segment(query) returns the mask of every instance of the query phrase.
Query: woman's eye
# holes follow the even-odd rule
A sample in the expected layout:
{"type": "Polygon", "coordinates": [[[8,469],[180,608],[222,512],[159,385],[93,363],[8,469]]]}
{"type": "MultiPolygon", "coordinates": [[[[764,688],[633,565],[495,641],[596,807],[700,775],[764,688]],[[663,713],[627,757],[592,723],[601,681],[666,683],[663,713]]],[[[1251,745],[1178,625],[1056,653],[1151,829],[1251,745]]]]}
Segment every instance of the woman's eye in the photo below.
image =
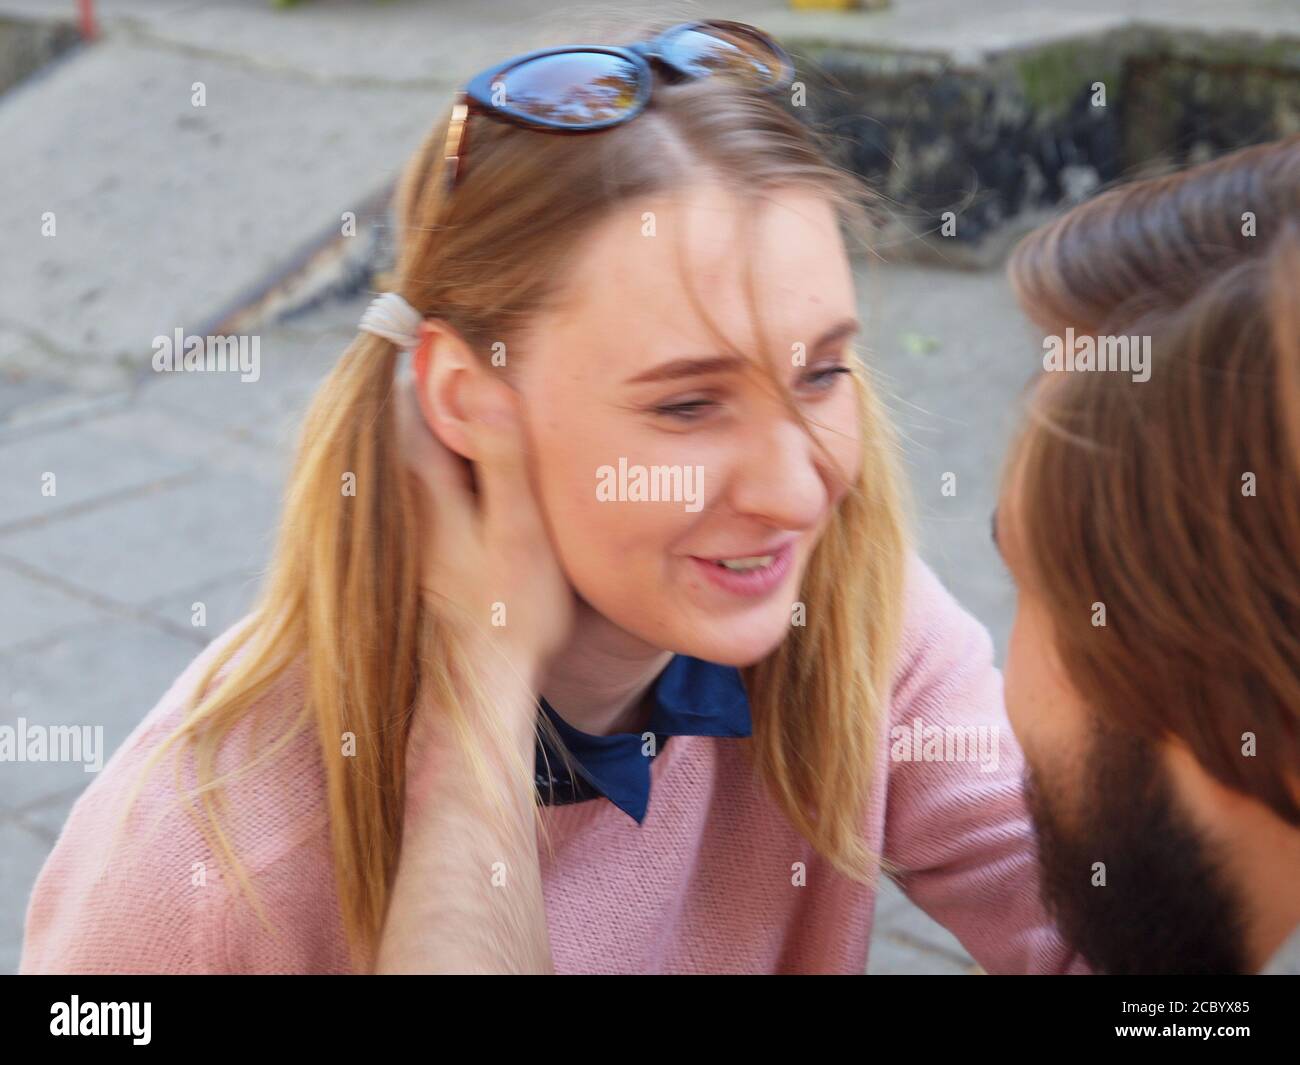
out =
{"type": "Polygon", "coordinates": [[[716,404],[710,400],[693,400],[679,403],[656,406],[654,412],[679,421],[689,421],[698,420],[704,411],[716,404]]]}
{"type": "MultiPolygon", "coordinates": [[[[719,406],[718,401],[711,399],[696,399],[659,405],[650,408],[653,413],[678,422],[692,422],[702,420],[711,409],[719,406]]],[[[804,381],[816,392],[830,392],[839,376],[853,373],[852,369],[849,365],[840,364],[809,371],[805,376],[804,381]]]]}
{"type": "Polygon", "coordinates": [[[851,367],[844,365],[838,365],[809,373],[808,378],[813,387],[819,390],[826,391],[833,387],[839,375],[852,373],[851,367]]]}

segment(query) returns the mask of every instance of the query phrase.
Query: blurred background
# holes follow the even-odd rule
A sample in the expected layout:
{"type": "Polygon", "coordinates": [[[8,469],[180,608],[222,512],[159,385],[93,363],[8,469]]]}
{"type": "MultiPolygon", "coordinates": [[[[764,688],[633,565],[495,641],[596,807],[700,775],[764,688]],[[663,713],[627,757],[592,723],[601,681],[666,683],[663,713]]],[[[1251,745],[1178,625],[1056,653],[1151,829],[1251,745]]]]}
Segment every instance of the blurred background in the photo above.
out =
{"type": "MultiPolygon", "coordinates": [[[[609,18],[738,18],[773,32],[796,56],[806,92],[802,115],[836,134],[841,160],[881,192],[884,210],[878,246],[856,262],[866,331],[863,345],[903,434],[923,554],[957,597],[991,629],[1001,659],[1014,602],[988,533],[1001,456],[1042,347],[1019,318],[1001,270],[1009,246],[1034,223],[1112,183],[1300,130],[1300,6],[1290,0],[893,0],[889,4],[776,0],[558,5],[530,0],[211,0],[207,2],[0,0],[0,398],[0,723],[102,724],[107,759],[195,654],[247,610],[266,557],[298,417],[318,382],[354,336],[359,317],[392,261],[388,198],[400,168],[463,79],[515,51],[583,40],[609,18]],[[152,338],[182,327],[188,335],[258,334],[262,375],[153,373],[152,338]]],[[[0,971],[15,971],[30,886],[88,776],[80,764],[0,763],[0,971]]],[[[978,972],[958,942],[891,888],[880,895],[869,972],[978,972]]]]}

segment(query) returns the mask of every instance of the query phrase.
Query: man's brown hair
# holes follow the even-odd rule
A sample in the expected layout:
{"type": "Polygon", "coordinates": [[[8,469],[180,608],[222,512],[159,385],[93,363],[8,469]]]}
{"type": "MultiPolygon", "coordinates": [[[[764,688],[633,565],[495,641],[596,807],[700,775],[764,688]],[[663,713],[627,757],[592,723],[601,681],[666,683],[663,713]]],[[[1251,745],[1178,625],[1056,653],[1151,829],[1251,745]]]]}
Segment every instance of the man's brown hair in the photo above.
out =
{"type": "Polygon", "coordinates": [[[1045,372],[1037,380],[1027,425],[1011,455],[1018,491],[1017,554],[1052,616],[1054,642],[1072,682],[1106,724],[1155,740],[1177,738],[1221,783],[1261,801],[1292,825],[1300,826],[1300,367],[1300,136],[1249,148],[1185,171],[1111,189],[1031,235],[1017,248],[1010,265],[1011,280],[1027,316],[1050,336],[1150,338],[1149,380],[1114,371],[1045,372]]]}

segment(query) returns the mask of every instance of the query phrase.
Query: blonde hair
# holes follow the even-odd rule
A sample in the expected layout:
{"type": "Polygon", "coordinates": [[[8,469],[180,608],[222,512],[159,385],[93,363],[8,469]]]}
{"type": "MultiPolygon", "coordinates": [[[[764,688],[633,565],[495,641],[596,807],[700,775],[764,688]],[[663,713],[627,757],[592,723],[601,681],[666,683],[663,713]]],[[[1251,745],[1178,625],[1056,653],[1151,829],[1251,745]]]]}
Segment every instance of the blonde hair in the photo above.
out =
{"type": "MultiPolygon", "coordinates": [[[[336,885],[350,950],[358,967],[370,963],[385,917],[401,839],[405,743],[418,690],[429,691],[438,710],[463,721],[468,710],[450,695],[466,688],[465,664],[451,625],[420,597],[419,495],[403,466],[390,399],[400,354],[390,342],[363,332],[351,343],[314,398],[303,427],[268,580],[245,628],[210,662],[184,722],[153,754],[145,768],[182,739],[194,751],[209,840],[216,840],[250,896],[253,889],[221,828],[214,791],[232,774],[211,778],[220,743],[293,664],[303,663],[307,684],[305,704],[280,744],[312,722],[323,753],[336,885]],[[350,730],[359,738],[354,757],[339,757],[339,737],[350,730]],[[340,477],[355,473],[356,497],[341,494],[340,477]]],[[[830,161],[813,134],[771,100],[719,78],[657,87],[648,110],[634,121],[599,134],[561,137],[475,117],[466,171],[452,197],[444,196],[442,153],[448,114],[444,114],[405,168],[395,199],[401,239],[392,287],[424,315],[446,320],[486,362],[493,342],[517,335],[556,297],[556,280],[583,237],[616,204],[684,184],[708,169],[748,196],[780,186],[814,189],[832,199],[851,231],[866,232],[865,189],[830,161]]],[[[807,617],[767,659],[743,671],[754,722],[752,749],[757,770],[795,828],[842,873],[870,883],[879,861],[864,844],[865,811],[888,703],[899,632],[907,546],[896,444],[870,383],[855,372],[863,439],[863,471],[836,510],[810,561],[802,592],[807,617]]]]}

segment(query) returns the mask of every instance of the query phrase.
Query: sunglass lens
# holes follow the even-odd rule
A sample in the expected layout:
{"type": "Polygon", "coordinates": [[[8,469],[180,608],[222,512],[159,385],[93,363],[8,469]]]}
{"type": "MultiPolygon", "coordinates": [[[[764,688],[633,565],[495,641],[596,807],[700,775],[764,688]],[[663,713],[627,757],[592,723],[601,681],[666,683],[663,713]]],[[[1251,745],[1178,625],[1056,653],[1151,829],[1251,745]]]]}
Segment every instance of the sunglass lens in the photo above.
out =
{"type": "Polygon", "coordinates": [[[574,126],[593,124],[615,118],[630,111],[638,99],[640,69],[622,57],[600,52],[567,52],[533,59],[509,70],[494,85],[492,91],[499,105],[516,114],[574,126]]]}
{"type": "Polygon", "coordinates": [[[777,84],[783,73],[783,67],[778,55],[758,38],[720,28],[697,27],[684,31],[672,39],[672,58],[674,63],[696,77],[710,76],[720,73],[737,75],[752,80],[756,78],[763,87],[777,84]]]}

